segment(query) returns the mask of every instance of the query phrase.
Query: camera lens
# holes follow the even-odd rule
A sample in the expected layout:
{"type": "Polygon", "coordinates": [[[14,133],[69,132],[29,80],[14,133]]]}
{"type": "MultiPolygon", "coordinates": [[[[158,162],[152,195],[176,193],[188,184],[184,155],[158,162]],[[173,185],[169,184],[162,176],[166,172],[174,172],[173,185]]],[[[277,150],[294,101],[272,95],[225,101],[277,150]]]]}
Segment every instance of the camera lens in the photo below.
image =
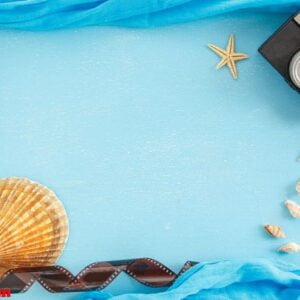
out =
{"type": "Polygon", "coordinates": [[[293,82],[297,88],[300,88],[300,51],[298,51],[293,57],[291,61],[289,70],[290,76],[293,82]]]}

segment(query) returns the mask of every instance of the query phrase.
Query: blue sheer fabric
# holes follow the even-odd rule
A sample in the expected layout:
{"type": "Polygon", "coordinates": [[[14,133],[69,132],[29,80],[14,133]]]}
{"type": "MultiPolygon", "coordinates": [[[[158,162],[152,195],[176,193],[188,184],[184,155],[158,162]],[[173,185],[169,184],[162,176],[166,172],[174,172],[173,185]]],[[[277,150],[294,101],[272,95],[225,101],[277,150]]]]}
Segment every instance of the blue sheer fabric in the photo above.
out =
{"type": "Polygon", "coordinates": [[[132,294],[116,296],[115,297],[106,293],[94,292],[81,295],[77,300],[104,300],[108,299],[119,300],[146,300],[150,299],[163,300],[180,300],[184,299],[193,300],[210,300],[214,299],[223,300],[293,300],[300,299],[300,269],[280,262],[274,262],[263,259],[244,262],[234,261],[223,261],[198,264],[185,273],[165,292],[154,294],[132,294]]]}
{"type": "Polygon", "coordinates": [[[63,28],[81,27],[95,25],[110,25],[140,27],[151,27],[185,22],[238,10],[251,9],[269,11],[294,12],[300,8],[300,0],[25,0],[0,0],[0,27],[5,28],[32,30],[47,30],[63,28]]]}

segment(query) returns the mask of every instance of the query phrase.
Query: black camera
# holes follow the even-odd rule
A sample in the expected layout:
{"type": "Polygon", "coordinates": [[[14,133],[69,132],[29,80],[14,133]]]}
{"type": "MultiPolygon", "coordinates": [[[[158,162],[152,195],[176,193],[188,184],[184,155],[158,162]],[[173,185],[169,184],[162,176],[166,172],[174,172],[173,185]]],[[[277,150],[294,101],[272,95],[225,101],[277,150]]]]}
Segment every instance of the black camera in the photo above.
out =
{"type": "Polygon", "coordinates": [[[300,12],[292,17],[271,36],[259,49],[259,51],[270,63],[286,80],[293,88],[300,92],[300,12]]]}

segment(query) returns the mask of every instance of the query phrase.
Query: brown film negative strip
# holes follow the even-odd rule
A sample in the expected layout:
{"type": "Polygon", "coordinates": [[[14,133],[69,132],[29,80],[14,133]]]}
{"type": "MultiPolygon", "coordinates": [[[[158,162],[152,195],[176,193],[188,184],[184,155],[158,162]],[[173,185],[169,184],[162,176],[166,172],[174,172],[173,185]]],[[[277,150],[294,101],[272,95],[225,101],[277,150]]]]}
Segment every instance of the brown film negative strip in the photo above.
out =
{"type": "Polygon", "coordinates": [[[22,268],[12,269],[3,274],[0,280],[0,289],[10,289],[11,293],[19,293],[26,292],[32,286],[35,281],[39,282],[46,290],[53,293],[66,292],[79,292],[86,291],[101,290],[108,286],[121,272],[125,272],[134,279],[144,285],[152,287],[168,287],[175,281],[177,277],[197,263],[189,261],[185,263],[180,272],[177,274],[161,263],[153,259],[147,258],[141,258],[139,259],[134,259],[93,263],[84,268],[79,274],[75,276],[66,269],[60,266],[54,266],[27,268],[22,268]]]}

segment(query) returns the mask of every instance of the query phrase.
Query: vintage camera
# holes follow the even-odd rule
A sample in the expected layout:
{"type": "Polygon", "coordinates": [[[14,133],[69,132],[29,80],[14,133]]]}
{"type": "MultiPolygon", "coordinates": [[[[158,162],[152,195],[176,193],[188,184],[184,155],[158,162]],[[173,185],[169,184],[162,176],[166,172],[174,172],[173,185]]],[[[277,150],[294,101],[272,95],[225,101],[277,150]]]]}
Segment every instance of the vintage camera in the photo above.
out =
{"type": "Polygon", "coordinates": [[[292,17],[269,38],[259,49],[259,51],[270,63],[286,80],[293,88],[300,92],[300,12],[292,17]]]}

